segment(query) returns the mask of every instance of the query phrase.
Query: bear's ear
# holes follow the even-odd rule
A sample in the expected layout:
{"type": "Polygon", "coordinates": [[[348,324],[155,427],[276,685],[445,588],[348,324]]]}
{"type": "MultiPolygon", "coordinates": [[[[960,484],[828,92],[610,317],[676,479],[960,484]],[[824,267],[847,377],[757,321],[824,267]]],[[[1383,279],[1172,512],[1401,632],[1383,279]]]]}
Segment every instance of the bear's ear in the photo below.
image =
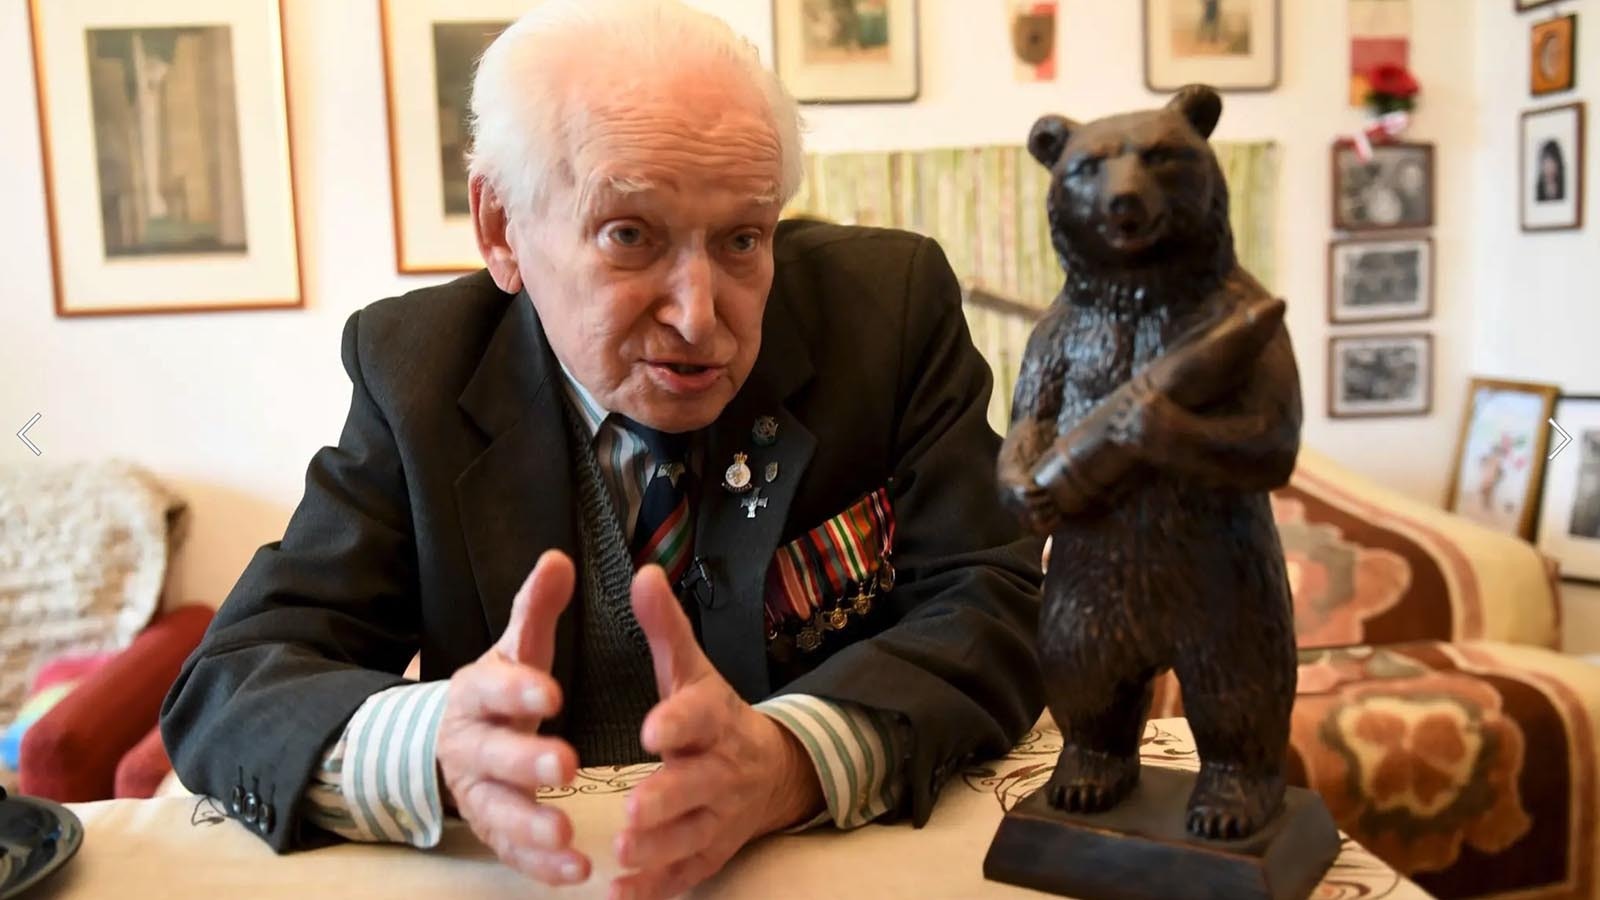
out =
{"type": "Polygon", "coordinates": [[[1030,154],[1046,168],[1052,168],[1059,158],[1077,125],[1062,116],[1051,114],[1039,118],[1031,129],[1027,144],[1030,154]]]}
{"type": "Polygon", "coordinates": [[[1182,88],[1168,104],[1168,108],[1180,112],[1203,138],[1209,139],[1219,120],[1222,110],[1222,101],[1220,95],[1212,88],[1205,85],[1194,84],[1182,88]]]}

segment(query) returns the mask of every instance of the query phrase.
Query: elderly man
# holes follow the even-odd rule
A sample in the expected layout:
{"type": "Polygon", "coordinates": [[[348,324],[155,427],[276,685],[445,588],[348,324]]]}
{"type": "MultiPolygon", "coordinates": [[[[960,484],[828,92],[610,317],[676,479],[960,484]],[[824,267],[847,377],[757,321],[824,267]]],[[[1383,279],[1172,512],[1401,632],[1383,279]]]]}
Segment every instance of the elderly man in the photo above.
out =
{"type": "Polygon", "coordinates": [[[342,351],[354,394],[341,440],[311,460],[305,495],[282,540],[259,550],[167,699],[161,729],[185,784],[214,795],[280,852],[314,842],[321,833],[432,846],[452,809],[510,866],[552,885],[586,880],[591,862],[572,848],[572,823],[535,797],[540,786],[567,784],[578,766],[662,760],[662,767],[633,791],[613,850],[628,873],[613,888],[621,896],[670,896],[712,875],[745,843],[776,830],[828,822],[848,828],[891,813],[925,822],[942,781],[968,759],[1005,752],[1041,710],[1039,679],[1030,633],[1037,611],[1039,549],[999,507],[992,473],[999,440],[984,423],[991,378],[966,333],[954,277],[935,243],[905,233],[777,221],[801,173],[798,113],[782,88],[725,24],[673,2],[545,0],[488,49],[474,81],[471,210],[486,271],[372,305],[349,318],[342,351]],[[399,674],[420,651],[420,683],[399,674]]]}

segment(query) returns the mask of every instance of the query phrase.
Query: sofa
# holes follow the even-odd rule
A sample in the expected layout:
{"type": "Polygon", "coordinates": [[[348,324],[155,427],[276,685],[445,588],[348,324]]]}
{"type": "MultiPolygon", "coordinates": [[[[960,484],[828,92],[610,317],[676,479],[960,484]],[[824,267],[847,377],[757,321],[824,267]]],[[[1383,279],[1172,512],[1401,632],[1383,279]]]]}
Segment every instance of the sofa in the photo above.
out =
{"type": "MultiPolygon", "coordinates": [[[[1441,898],[1600,898],[1600,666],[1558,653],[1559,587],[1555,567],[1520,539],[1498,534],[1360,479],[1311,450],[1304,450],[1290,485],[1274,493],[1272,501],[1290,573],[1300,654],[1288,768],[1292,781],[1320,793],[1341,829],[1430,892],[1441,898]]],[[[1169,673],[1158,686],[1152,716],[1182,715],[1180,688],[1169,673]]]]}

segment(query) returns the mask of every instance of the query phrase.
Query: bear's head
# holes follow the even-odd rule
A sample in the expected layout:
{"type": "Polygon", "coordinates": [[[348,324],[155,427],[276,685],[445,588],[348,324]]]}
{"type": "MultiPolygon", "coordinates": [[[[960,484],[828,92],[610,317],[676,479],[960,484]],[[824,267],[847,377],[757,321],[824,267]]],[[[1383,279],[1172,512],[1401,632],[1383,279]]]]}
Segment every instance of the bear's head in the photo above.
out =
{"type": "Polygon", "coordinates": [[[1183,261],[1220,264],[1231,263],[1232,239],[1227,216],[1227,189],[1208,139],[1220,117],[1223,102],[1215,90],[1195,84],[1180,91],[1164,109],[1118,115],[1081,125],[1058,115],[1045,115],[1031,128],[1028,151],[1052,173],[1046,202],[1053,245],[1068,269],[1136,270],[1183,261]]]}

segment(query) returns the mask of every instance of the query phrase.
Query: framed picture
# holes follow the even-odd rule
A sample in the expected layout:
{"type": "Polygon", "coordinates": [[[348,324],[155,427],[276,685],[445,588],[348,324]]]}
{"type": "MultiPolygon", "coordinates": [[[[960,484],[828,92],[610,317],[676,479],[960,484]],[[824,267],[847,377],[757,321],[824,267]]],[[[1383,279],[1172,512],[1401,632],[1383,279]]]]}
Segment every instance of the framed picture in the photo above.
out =
{"type": "Polygon", "coordinates": [[[776,72],[795,98],[802,103],[910,102],[919,94],[918,8],[916,0],[773,0],[774,58],[776,72]]]}
{"type": "Polygon", "coordinates": [[[1577,14],[1572,14],[1535,24],[1531,29],[1530,92],[1536,96],[1571,90],[1575,85],[1575,55],[1577,24],[1577,14]]]}
{"type": "Polygon", "coordinates": [[[1495,530],[1532,540],[1534,535],[1535,511],[1548,442],[1550,419],[1559,389],[1551,385],[1476,378],[1471,382],[1445,508],[1495,530]]]}
{"type": "Polygon", "coordinates": [[[469,106],[471,83],[477,59],[499,33],[529,8],[526,0],[380,0],[387,102],[396,265],[399,272],[409,274],[440,274],[476,270],[482,266],[469,213],[466,155],[470,141],[469,106]]]}
{"type": "Polygon", "coordinates": [[[1433,376],[1433,347],[1431,335],[1419,333],[1334,337],[1329,339],[1329,372],[1328,376],[1329,414],[1330,418],[1353,418],[1426,415],[1432,410],[1433,376]]]}
{"type": "MultiPolygon", "coordinates": [[[[1560,561],[1563,578],[1600,584],[1600,396],[1571,396],[1559,398],[1553,418],[1572,439],[1547,463],[1540,505],[1538,545],[1541,552],[1560,561]]],[[[1554,440],[1564,440],[1559,434],[1554,440]]]]}
{"type": "Polygon", "coordinates": [[[1386,240],[1348,240],[1331,242],[1329,250],[1329,279],[1328,321],[1334,325],[1428,318],[1433,312],[1433,243],[1431,238],[1415,237],[1386,240]]]}
{"type": "Polygon", "coordinates": [[[1560,0],[1512,0],[1516,12],[1521,12],[1552,4],[1560,0]]]}
{"type": "Polygon", "coordinates": [[[1346,231],[1376,231],[1429,228],[1434,224],[1434,149],[1432,144],[1402,143],[1374,145],[1372,159],[1363,162],[1353,145],[1342,142],[1333,147],[1333,228],[1346,231]]]}
{"type": "Polygon", "coordinates": [[[1525,112],[1522,116],[1520,166],[1522,230],[1526,232],[1572,230],[1582,228],[1584,200],[1584,103],[1572,104],[1525,112]]]}
{"type": "Polygon", "coordinates": [[[283,308],[303,306],[280,6],[277,0],[151,0],[133,5],[120,0],[31,1],[30,9],[56,314],[66,316],[283,308]]]}
{"type": "Polygon", "coordinates": [[[1148,90],[1168,93],[1193,83],[1206,83],[1223,92],[1270,91],[1278,86],[1280,77],[1280,0],[1143,0],[1145,79],[1148,90]]]}

